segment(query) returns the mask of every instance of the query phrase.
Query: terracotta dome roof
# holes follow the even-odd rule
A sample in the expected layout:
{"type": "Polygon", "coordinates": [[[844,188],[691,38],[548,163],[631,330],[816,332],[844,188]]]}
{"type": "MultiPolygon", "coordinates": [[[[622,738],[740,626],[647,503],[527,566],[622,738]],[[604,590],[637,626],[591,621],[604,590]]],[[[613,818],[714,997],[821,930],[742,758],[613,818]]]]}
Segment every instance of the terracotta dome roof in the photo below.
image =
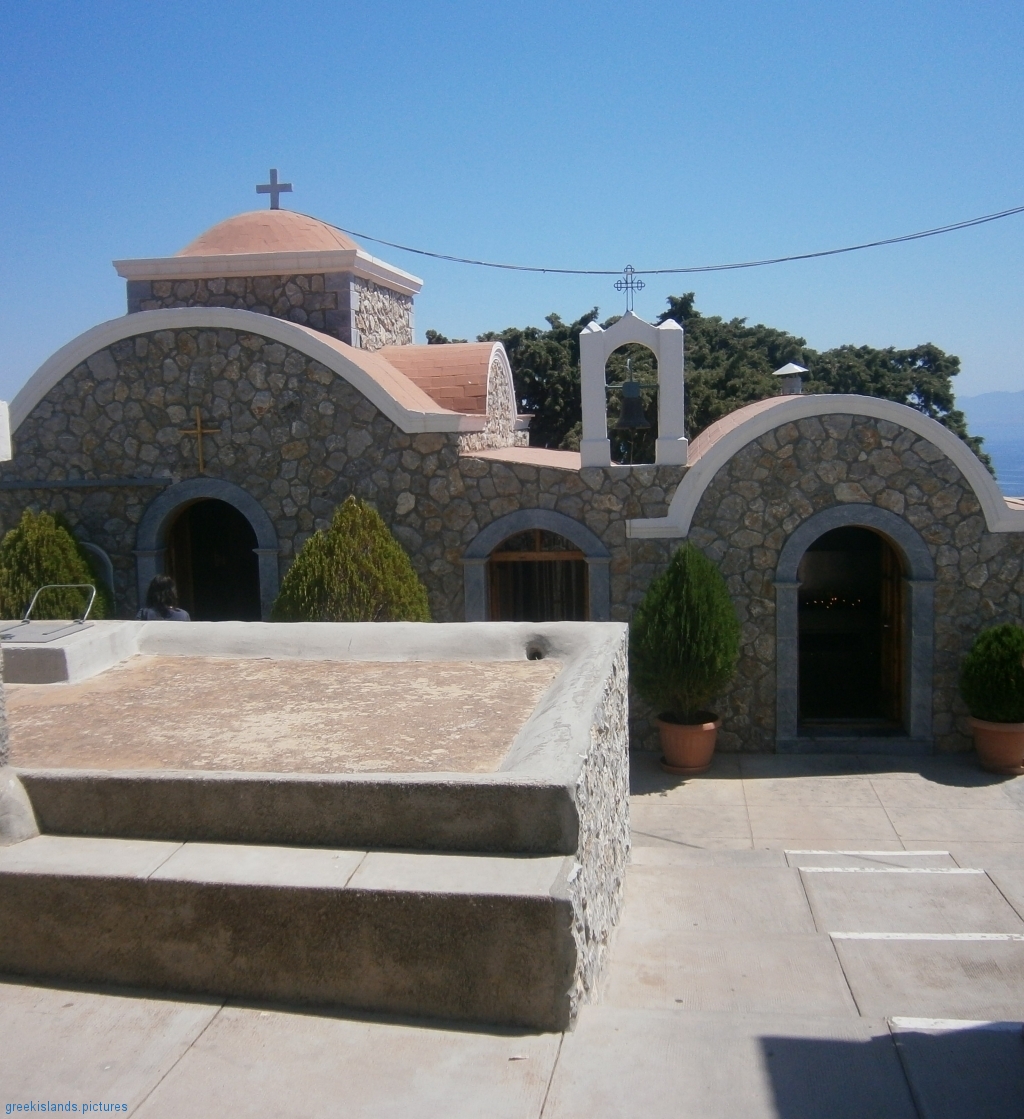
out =
{"type": "Polygon", "coordinates": [[[288,210],[258,210],[234,216],[213,226],[177,253],[176,257],[196,257],[287,252],[311,252],[350,250],[359,250],[359,245],[339,230],[317,219],[288,210]]]}

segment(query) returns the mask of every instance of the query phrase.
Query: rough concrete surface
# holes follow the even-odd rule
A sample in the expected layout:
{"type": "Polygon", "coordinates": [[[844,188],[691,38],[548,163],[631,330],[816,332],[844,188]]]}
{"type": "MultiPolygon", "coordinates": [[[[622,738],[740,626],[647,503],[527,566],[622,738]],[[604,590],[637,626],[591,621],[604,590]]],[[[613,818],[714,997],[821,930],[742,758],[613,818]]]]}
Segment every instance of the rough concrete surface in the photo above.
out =
{"type": "Polygon", "coordinates": [[[562,666],[555,660],[505,662],[409,664],[328,661],[230,660],[217,658],[139,656],[86,681],[64,686],[14,684],[8,688],[12,764],[19,767],[105,769],[198,769],[320,773],[442,771],[486,772],[498,769],[513,740],[562,666]]]}

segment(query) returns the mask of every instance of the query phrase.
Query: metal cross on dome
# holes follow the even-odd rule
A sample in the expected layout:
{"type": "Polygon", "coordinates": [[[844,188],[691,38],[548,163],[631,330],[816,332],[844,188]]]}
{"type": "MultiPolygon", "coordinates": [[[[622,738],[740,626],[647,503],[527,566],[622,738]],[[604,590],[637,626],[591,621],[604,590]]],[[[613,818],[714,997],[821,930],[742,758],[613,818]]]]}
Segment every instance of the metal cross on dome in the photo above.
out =
{"type": "Polygon", "coordinates": [[[614,285],[617,291],[625,293],[626,303],[626,313],[633,311],[633,296],[634,292],[643,290],[645,286],[644,282],[636,277],[636,270],[631,266],[626,266],[623,271],[623,277],[617,280],[614,285]]]}
{"type": "Polygon", "coordinates": [[[257,184],[256,189],[257,194],[270,194],[270,209],[279,209],[279,197],[281,193],[292,192],[293,188],[291,183],[278,183],[278,169],[271,168],[269,174],[270,180],[269,184],[257,184]]]}

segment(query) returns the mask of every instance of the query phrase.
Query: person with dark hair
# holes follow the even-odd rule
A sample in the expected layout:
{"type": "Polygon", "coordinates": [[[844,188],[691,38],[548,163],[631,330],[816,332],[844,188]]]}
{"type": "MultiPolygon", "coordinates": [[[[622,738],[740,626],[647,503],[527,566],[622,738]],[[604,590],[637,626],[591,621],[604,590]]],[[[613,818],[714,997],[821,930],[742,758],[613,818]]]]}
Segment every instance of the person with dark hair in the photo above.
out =
{"type": "Polygon", "coordinates": [[[159,620],[190,621],[190,615],[178,606],[177,591],[174,581],[170,576],[161,574],[154,577],[149,586],[146,597],[146,604],[136,615],[137,620],[159,620]]]}

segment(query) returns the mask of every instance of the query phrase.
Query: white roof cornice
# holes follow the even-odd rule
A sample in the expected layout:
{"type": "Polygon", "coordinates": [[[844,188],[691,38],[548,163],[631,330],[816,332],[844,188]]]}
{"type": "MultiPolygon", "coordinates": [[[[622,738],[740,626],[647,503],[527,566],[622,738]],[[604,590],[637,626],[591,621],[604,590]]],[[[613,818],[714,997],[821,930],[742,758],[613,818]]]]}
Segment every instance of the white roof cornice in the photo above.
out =
{"type": "Polygon", "coordinates": [[[200,256],[180,256],[115,260],[113,264],[118,274],[128,280],[168,280],[315,274],[348,272],[406,295],[414,296],[422,289],[422,280],[359,249],[330,250],[228,254],[200,256]]]}
{"type": "Polygon", "coordinates": [[[45,361],[20,390],[10,405],[11,432],[15,432],[46,394],[73,369],[99,351],[126,338],[168,330],[223,329],[262,336],[291,347],[316,360],[346,380],[405,433],[480,431],[486,423],[487,416],[461,414],[441,407],[407,377],[376,353],[360,350],[300,324],[249,311],[226,308],[173,308],[135,313],[99,324],[72,340],[45,361]]]}
{"type": "Polygon", "coordinates": [[[691,442],[687,472],[675,491],[666,517],[628,520],[627,535],[633,538],[679,538],[687,535],[699,501],[719,470],[739,451],[754,440],[785,423],[832,414],[858,415],[887,421],[911,431],[935,445],[958,468],[978,498],[989,532],[1024,532],[1024,509],[1007,503],[991,474],[963,441],[943,425],[908,406],[884,399],[850,394],[809,394],[777,397],[753,403],[724,417],[691,442]]]}

